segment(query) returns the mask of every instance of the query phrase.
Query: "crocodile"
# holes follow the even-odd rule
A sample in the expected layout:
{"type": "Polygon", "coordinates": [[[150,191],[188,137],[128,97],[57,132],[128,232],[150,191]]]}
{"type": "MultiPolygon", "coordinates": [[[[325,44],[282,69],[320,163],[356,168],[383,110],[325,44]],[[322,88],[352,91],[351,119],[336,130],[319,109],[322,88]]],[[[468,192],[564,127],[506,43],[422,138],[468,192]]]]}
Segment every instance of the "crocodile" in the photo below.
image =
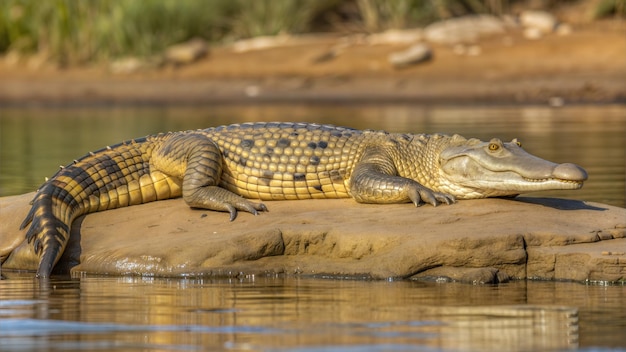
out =
{"type": "Polygon", "coordinates": [[[588,177],[585,170],[572,163],[558,164],[541,159],[526,152],[517,140],[505,143],[496,138],[486,142],[457,135],[392,133],[307,123],[244,123],[197,130],[163,133],[130,140],[92,152],[62,168],[36,192],[31,208],[20,228],[28,228],[26,238],[39,258],[37,277],[48,278],[65,249],[73,221],[84,214],[182,196],[189,207],[228,212],[232,222],[240,211],[257,214],[268,210],[264,203],[249,200],[286,200],[332,198],[352,198],[361,203],[412,203],[416,206],[428,203],[433,205],[454,203],[459,199],[514,196],[531,191],[580,188],[588,177]]]}

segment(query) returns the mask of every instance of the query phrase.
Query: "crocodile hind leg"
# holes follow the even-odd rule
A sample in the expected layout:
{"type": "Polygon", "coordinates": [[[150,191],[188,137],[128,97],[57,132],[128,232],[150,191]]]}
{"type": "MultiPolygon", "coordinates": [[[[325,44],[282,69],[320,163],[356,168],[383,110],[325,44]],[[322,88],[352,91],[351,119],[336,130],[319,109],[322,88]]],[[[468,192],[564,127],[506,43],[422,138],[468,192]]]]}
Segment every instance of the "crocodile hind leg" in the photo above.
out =
{"type": "Polygon", "coordinates": [[[152,166],[161,172],[182,178],[182,197],[190,207],[229,212],[231,222],[236,218],[238,210],[247,212],[257,215],[259,211],[268,211],[263,203],[254,203],[228,190],[219,187],[220,177],[222,173],[222,156],[218,146],[209,138],[202,134],[195,134],[175,135],[162,145],[163,146],[154,152],[152,166]]]}
{"type": "Polygon", "coordinates": [[[397,170],[392,159],[384,149],[380,147],[370,147],[364,153],[361,159],[354,168],[350,181],[350,194],[357,201],[363,203],[400,203],[411,202],[418,206],[424,203],[428,203],[436,206],[440,203],[451,204],[455,202],[454,196],[434,191],[422,185],[414,180],[403,177],[397,175],[397,170]]]}

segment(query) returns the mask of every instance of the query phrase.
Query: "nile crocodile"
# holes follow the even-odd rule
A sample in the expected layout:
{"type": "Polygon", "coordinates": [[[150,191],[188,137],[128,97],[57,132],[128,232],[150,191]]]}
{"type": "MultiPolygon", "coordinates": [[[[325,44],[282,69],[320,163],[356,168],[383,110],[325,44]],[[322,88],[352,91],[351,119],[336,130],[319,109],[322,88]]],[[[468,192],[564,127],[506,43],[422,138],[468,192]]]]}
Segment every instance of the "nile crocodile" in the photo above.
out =
{"type": "Polygon", "coordinates": [[[182,196],[190,207],[229,212],[231,222],[240,210],[254,214],[267,210],[266,205],[244,199],[280,200],[352,197],[361,203],[398,203],[411,202],[417,206],[426,203],[434,205],[454,203],[458,199],[467,199],[515,195],[531,191],[580,188],[587,177],[585,170],[574,164],[556,164],[536,157],[524,151],[516,140],[506,144],[496,138],[486,142],[454,135],[401,134],[306,123],[248,123],[191,131],[159,134],[131,140],[90,153],[61,169],[40,188],[34,198],[31,209],[21,226],[22,230],[30,224],[26,237],[39,257],[38,277],[48,277],[66,247],[73,220],[84,214],[182,196]]]}

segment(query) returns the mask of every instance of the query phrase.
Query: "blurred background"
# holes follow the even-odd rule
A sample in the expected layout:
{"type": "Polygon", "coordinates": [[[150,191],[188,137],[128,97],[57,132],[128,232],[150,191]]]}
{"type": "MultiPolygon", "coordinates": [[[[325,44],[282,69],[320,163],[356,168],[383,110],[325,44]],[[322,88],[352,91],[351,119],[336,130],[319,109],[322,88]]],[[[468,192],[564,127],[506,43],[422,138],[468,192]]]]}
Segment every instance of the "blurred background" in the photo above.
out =
{"type": "Polygon", "coordinates": [[[626,0],[254,0],[157,0],[143,1],[121,0],[80,1],[66,0],[2,0],[0,9],[0,103],[65,102],[131,102],[174,103],[224,101],[230,98],[253,97],[257,100],[313,99],[356,100],[462,101],[544,103],[559,106],[567,102],[613,102],[626,100],[623,83],[626,78],[626,0]],[[104,88],[92,79],[125,83],[104,88]],[[72,84],[54,85],[62,78],[72,78],[72,84]],[[182,87],[175,79],[196,79],[182,87]],[[142,87],[141,78],[151,81],[142,87]]]}
{"type": "Polygon", "coordinates": [[[223,45],[247,38],[285,34],[332,33],[344,35],[359,33],[375,33],[387,30],[423,27],[437,21],[468,15],[487,14],[507,18],[510,26],[514,26],[520,14],[530,10],[548,11],[567,24],[583,25],[613,18],[625,19],[626,13],[626,2],[622,0],[395,0],[261,0],[257,1],[235,0],[151,0],[147,1],[115,0],[82,1],[64,0],[38,1],[34,0],[3,0],[0,4],[0,53],[16,55],[40,55],[59,65],[82,64],[131,56],[148,57],[158,55],[169,46],[198,37],[213,45],[223,45]]]}

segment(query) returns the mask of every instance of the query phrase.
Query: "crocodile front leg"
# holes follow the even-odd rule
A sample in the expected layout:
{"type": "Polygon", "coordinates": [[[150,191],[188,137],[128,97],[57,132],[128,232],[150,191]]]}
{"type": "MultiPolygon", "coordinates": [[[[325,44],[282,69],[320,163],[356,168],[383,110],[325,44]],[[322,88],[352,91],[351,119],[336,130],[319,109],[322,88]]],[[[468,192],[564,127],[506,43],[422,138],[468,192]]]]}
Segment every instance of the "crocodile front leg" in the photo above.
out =
{"type": "Polygon", "coordinates": [[[236,218],[238,210],[250,212],[255,215],[260,211],[268,211],[263,203],[253,203],[225,189],[218,187],[222,173],[222,155],[217,145],[207,136],[199,134],[183,134],[174,136],[164,143],[162,147],[156,150],[151,161],[151,167],[164,173],[182,178],[182,196],[186,203],[191,207],[230,212],[231,222],[236,218]]]}
{"type": "Polygon", "coordinates": [[[382,147],[369,147],[364,153],[360,161],[355,165],[350,180],[350,194],[357,201],[363,203],[402,203],[411,202],[418,206],[424,203],[429,203],[436,207],[439,203],[451,204],[455,202],[455,198],[451,195],[433,191],[414,180],[403,177],[397,175],[397,170],[391,157],[382,147]]]}

